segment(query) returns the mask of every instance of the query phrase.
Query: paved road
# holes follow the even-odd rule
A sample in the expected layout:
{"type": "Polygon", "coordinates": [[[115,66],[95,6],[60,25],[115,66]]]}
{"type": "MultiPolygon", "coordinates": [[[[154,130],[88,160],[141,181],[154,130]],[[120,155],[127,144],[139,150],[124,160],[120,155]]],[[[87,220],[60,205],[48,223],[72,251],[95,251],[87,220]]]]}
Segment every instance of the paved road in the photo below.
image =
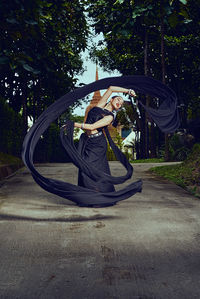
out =
{"type": "MultiPolygon", "coordinates": [[[[0,298],[47,299],[63,298],[72,299],[84,298],[93,299],[122,299],[136,298],[145,299],[155,298],[186,299],[200,298],[200,201],[196,199],[180,188],[163,180],[158,180],[144,171],[153,164],[139,164],[134,166],[135,172],[134,179],[142,177],[144,182],[143,191],[113,207],[105,208],[79,208],[72,203],[47,192],[41,189],[33,180],[28,171],[24,168],[11,178],[7,179],[0,189],[0,264],[0,298]]],[[[47,164],[38,166],[39,171],[47,176],[69,181],[76,184],[77,171],[72,164],[47,164]]],[[[116,175],[123,172],[118,162],[111,162],[112,173],[116,175]]]]}

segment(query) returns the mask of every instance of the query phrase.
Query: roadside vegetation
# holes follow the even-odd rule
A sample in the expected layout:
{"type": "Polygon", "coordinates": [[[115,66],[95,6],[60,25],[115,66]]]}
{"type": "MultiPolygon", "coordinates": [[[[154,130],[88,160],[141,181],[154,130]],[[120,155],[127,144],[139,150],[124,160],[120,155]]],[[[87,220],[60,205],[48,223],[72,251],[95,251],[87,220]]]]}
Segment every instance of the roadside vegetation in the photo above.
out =
{"type": "Polygon", "coordinates": [[[149,158],[151,159],[146,159],[132,160],[129,162],[134,163],[158,163],[166,161],[163,159],[165,158],[149,158]]]}
{"type": "Polygon", "coordinates": [[[180,164],[176,165],[165,166],[155,167],[151,168],[149,171],[157,175],[165,178],[171,181],[187,190],[194,195],[200,198],[200,143],[198,143],[193,146],[192,150],[187,159],[180,164]]]}
{"type": "Polygon", "coordinates": [[[24,164],[21,159],[16,157],[12,155],[1,152],[0,153],[0,188],[1,186],[1,181],[3,180],[10,175],[16,171],[20,168],[24,166],[24,164]]]}
{"type": "Polygon", "coordinates": [[[23,164],[22,160],[14,156],[4,153],[0,152],[0,166],[7,165],[19,164],[23,165],[23,164]]]}

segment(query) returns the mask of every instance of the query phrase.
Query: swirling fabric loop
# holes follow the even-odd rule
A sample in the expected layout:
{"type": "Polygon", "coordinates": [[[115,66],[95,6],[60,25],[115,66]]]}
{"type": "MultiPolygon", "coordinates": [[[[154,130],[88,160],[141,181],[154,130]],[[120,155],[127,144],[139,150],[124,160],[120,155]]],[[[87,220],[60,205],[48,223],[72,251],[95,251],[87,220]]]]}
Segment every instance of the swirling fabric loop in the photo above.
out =
{"type": "MultiPolygon", "coordinates": [[[[177,106],[177,99],[175,94],[170,88],[158,81],[152,78],[144,76],[123,76],[121,77],[112,77],[99,80],[79,88],[66,94],[51,105],[42,113],[27,133],[24,139],[22,151],[22,158],[24,163],[30,171],[35,181],[45,190],[79,204],[97,204],[114,203],[118,201],[123,200],[142,190],[142,181],[140,180],[133,182],[121,190],[112,192],[98,192],[91,189],[82,187],[58,180],[45,177],[36,170],[33,162],[34,150],[41,136],[53,121],[57,119],[66,109],[76,101],[97,90],[106,89],[110,86],[118,86],[130,89],[134,89],[136,92],[155,97],[161,99],[161,104],[157,110],[146,106],[140,100],[140,103],[162,131],[168,133],[172,133],[178,128],[180,124],[177,106]]],[[[117,157],[124,166],[127,171],[126,175],[119,177],[115,177],[101,172],[95,169],[89,164],[84,162],[78,154],[73,142],[73,122],[69,121],[67,126],[68,132],[66,137],[62,128],[60,134],[63,145],[71,158],[76,167],[80,168],[95,181],[105,181],[117,184],[122,183],[131,177],[133,169],[131,165],[120,150],[116,146],[113,142],[107,129],[106,133],[109,141],[117,157]]]]}

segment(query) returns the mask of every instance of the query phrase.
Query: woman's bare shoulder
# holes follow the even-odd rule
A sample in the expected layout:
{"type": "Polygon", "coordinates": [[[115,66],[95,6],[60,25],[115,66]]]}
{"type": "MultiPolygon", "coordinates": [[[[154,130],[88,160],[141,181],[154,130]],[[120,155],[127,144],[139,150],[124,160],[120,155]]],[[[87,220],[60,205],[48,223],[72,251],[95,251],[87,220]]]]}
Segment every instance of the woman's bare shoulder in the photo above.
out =
{"type": "Polygon", "coordinates": [[[105,104],[98,103],[97,102],[96,107],[103,108],[105,107],[105,104]]]}

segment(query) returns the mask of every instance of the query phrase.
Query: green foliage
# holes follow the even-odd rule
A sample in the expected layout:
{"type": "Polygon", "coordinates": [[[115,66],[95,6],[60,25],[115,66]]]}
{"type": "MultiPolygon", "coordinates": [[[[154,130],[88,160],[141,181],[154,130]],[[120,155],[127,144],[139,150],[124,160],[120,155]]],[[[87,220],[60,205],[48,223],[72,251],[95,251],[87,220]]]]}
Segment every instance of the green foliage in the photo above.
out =
{"type": "Polygon", "coordinates": [[[184,164],[189,165],[195,161],[196,159],[197,167],[199,162],[200,164],[200,143],[195,143],[192,149],[192,150],[185,161],[184,160],[184,164]]]}
{"type": "Polygon", "coordinates": [[[170,139],[170,144],[174,151],[178,150],[181,146],[182,148],[182,143],[180,143],[180,139],[178,135],[179,134],[174,134],[170,139]]]}
{"type": "MultiPolygon", "coordinates": [[[[71,1],[63,0],[51,1],[53,0],[22,1],[15,0],[11,1],[0,1],[0,8],[0,88],[2,97],[6,99],[7,102],[12,109],[10,111],[8,105],[4,107],[3,114],[1,118],[1,145],[0,150],[8,152],[13,154],[20,155],[23,136],[26,132],[28,127],[28,115],[34,123],[43,111],[51,104],[61,96],[74,88],[77,81],[76,77],[82,70],[82,60],[80,54],[86,47],[89,30],[86,20],[83,2],[78,0],[71,1]]],[[[41,148],[41,160],[56,160],[56,151],[59,147],[58,143],[53,144],[53,139],[57,137],[56,128],[51,127],[45,135],[43,142],[47,148],[46,151],[41,148]]],[[[71,112],[69,108],[68,115],[71,112]]]]}
{"type": "Polygon", "coordinates": [[[180,148],[173,154],[173,160],[178,161],[184,161],[188,156],[190,152],[190,148],[189,150],[186,146],[184,146],[180,148]]]}
{"type": "MultiPolygon", "coordinates": [[[[128,160],[132,157],[131,156],[128,152],[127,150],[122,150],[123,145],[122,142],[123,140],[119,133],[117,132],[115,139],[115,143],[118,147],[124,154],[128,160]]],[[[117,161],[117,159],[112,149],[109,144],[108,142],[107,151],[107,159],[110,161],[117,161]]]]}
{"type": "Polygon", "coordinates": [[[116,133],[115,142],[117,146],[121,149],[122,149],[123,145],[122,141],[123,143],[123,139],[117,131],[116,133]]]}
{"type": "MultiPolygon", "coordinates": [[[[107,139],[107,153],[106,153],[108,161],[117,161],[117,159],[107,139]]],[[[117,137],[115,142],[117,146],[121,149],[122,147],[122,142],[120,138],[120,136],[117,132],[117,137]]]]}
{"type": "MultiPolygon", "coordinates": [[[[199,117],[200,106],[199,102],[200,84],[199,54],[200,48],[200,28],[199,17],[200,1],[185,0],[163,1],[152,1],[154,0],[141,1],[137,0],[133,1],[118,1],[114,0],[110,1],[101,0],[96,2],[87,0],[89,15],[92,20],[92,25],[97,34],[102,33],[103,37],[97,46],[91,47],[91,56],[95,61],[98,60],[101,66],[108,71],[118,70],[123,75],[139,75],[144,74],[159,80],[165,80],[165,83],[174,90],[177,95],[180,106],[180,112],[182,123],[186,123],[187,115],[191,118],[199,117]]],[[[152,125],[148,136],[145,126],[145,113],[140,106],[134,115],[134,119],[130,117],[127,122],[127,117],[122,116],[120,122],[126,126],[128,122],[132,121],[137,130],[141,132],[138,156],[143,157],[148,157],[148,144],[152,156],[156,156],[165,141],[152,125]],[[159,139],[156,145],[155,139],[159,139]]],[[[188,153],[187,148],[181,148],[176,154],[176,159],[185,159],[188,153]]],[[[156,100],[151,98],[148,104],[152,107],[157,107],[156,100]]],[[[167,143],[165,149],[167,153],[162,152],[163,156],[168,156],[168,148],[167,143]]],[[[141,101],[146,101],[143,97],[141,101]]]]}
{"type": "Polygon", "coordinates": [[[184,162],[177,165],[174,165],[158,167],[150,168],[152,169],[149,170],[158,175],[170,180],[174,182],[178,185],[188,190],[193,194],[196,196],[200,196],[200,144],[195,144],[191,152],[188,156],[188,157],[184,162]]]}
{"type": "Polygon", "coordinates": [[[164,24],[165,66],[167,74],[166,82],[176,93],[180,102],[185,105],[181,118],[186,119],[188,113],[188,118],[196,118],[200,117],[200,103],[199,99],[200,89],[200,71],[199,67],[200,61],[199,55],[200,49],[200,25],[199,20],[200,2],[191,0],[157,1],[150,0],[144,1],[103,1],[97,2],[88,0],[89,10],[89,14],[92,19],[92,25],[95,29],[96,33],[103,33],[103,40],[94,48],[91,47],[91,56],[94,60],[98,59],[100,65],[108,71],[112,71],[116,69],[123,75],[140,75],[144,73],[145,32],[148,32],[148,57],[149,75],[161,81],[161,66],[160,53],[161,29],[160,25],[162,20],[164,24]]]}
{"type": "Polygon", "coordinates": [[[39,163],[44,162],[70,162],[71,160],[67,154],[61,143],[60,138],[60,130],[58,126],[54,123],[53,122],[47,130],[46,130],[36,146],[36,148],[34,154],[34,161],[39,163]]]}
{"type": "Polygon", "coordinates": [[[184,143],[183,137],[178,134],[174,134],[170,139],[169,143],[170,145],[170,160],[175,161],[184,161],[188,156],[190,152],[190,148],[185,144],[184,143]]]}
{"type": "Polygon", "coordinates": [[[24,119],[28,116],[32,116],[34,121],[39,116],[44,109],[62,95],[74,88],[77,80],[75,78],[82,70],[82,62],[80,54],[86,47],[88,32],[88,28],[85,17],[83,4],[80,0],[68,1],[64,0],[52,1],[53,0],[21,1],[15,0],[13,1],[1,1],[0,6],[1,32],[0,47],[0,78],[1,92],[8,100],[11,107],[18,112],[23,108],[24,119]]]}
{"type": "Polygon", "coordinates": [[[164,162],[164,158],[151,158],[149,159],[140,159],[131,161],[131,163],[157,163],[164,162]]]}
{"type": "Polygon", "coordinates": [[[113,151],[111,147],[108,145],[107,149],[107,153],[106,153],[108,161],[117,161],[117,160],[113,151]]]}
{"type": "MultiPolygon", "coordinates": [[[[118,161],[111,147],[108,145],[107,149],[107,153],[106,153],[108,161],[118,161]]],[[[126,157],[128,161],[131,159],[131,154],[127,153],[129,152],[125,150],[126,151],[122,151],[123,153],[126,157]]]]}
{"type": "Polygon", "coordinates": [[[126,157],[129,162],[132,157],[132,154],[129,153],[127,149],[126,148],[124,152],[123,152],[126,157]]]}
{"type": "Polygon", "coordinates": [[[70,120],[74,121],[72,122],[77,122],[82,123],[84,120],[84,116],[81,116],[73,114],[74,115],[70,115],[70,120]]]}
{"type": "Polygon", "coordinates": [[[187,111],[187,115],[189,120],[196,119],[200,118],[200,97],[195,95],[192,95],[189,103],[188,104],[187,111]]]}
{"type": "Polygon", "coordinates": [[[169,1],[165,1],[161,3],[161,1],[126,1],[121,2],[113,0],[114,1],[100,1],[102,2],[87,1],[89,5],[89,14],[93,20],[93,27],[95,28],[96,34],[102,32],[104,36],[104,46],[98,47],[92,51],[92,57],[97,58],[103,67],[108,70],[118,69],[123,74],[141,74],[144,70],[143,64],[144,54],[144,40],[145,30],[148,30],[149,53],[148,58],[152,71],[152,76],[156,76],[159,80],[160,72],[159,68],[159,77],[155,68],[159,67],[159,62],[158,58],[160,54],[160,18],[163,17],[165,22],[165,30],[170,32],[171,26],[173,27],[181,28],[187,16],[189,18],[186,7],[178,1],[174,1],[174,3],[169,3],[169,1]],[[173,22],[176,18],[176,24],[173,22]],[[161,6],[163,11],[160,10],[161,6]]]}
{"type": "Polygon", "coordinates": [[[11,165],[15,164],[19,165],[23,165],[23,164],[22,160],[14,156],[1,152],[0,153],[0,165],[11,165]]]}
{"type": "Polygon", "coordinates": [[[200,154],[200,144],[198,143],[194,144],[194,145],[192,149],[192,154],[197,155],[199,156],[200,154]]]}
{"type": "MultiPolygon", "coordinates": [[[[178,185],[182,187],[186,187],[185,183],[182,177],[182,173],[185,172],[185,168],[184,170],[181,163],[180,165],[174,165],[164,166],[154,167],[149,170],[156,174],[170,180],[174,182],[178,185]]],[[[187,170],[186,171],[187,173],[187,170]]]]}
{"type": "Polygon", "coordinates": [[[19,157],[21,156],[21,152],[23,140],[23,121],[22,117],[11,108],[9,106],[4,99],[0,98],[0,134],[1,138],[0,143],[0,151],[9,154],[19,157]]]}

